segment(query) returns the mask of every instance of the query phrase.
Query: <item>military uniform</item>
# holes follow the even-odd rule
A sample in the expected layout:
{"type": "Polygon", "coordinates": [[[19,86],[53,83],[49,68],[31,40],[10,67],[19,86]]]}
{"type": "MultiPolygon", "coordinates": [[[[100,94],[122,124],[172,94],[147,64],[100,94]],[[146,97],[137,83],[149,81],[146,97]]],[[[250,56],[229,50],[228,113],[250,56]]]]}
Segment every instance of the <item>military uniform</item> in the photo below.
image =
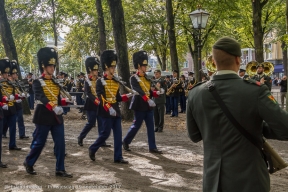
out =
{"type": "MultiPolygon", "coordinates": [[[[183,79],[185,80],[180,79],[181,83],[179,84],[181,84],[181,88],[179,88],[179,93],[180,105],[180,109],[181,109],[180,113],[185,113],[186,111],[186,100],[185,91],[187,88],[187,83],[185,79],[183,79]]],[[[183,77],[185,78],[185,76],[183,77]]]]}
{"type": "Polygon", "coordinates": [[[25,160],[24,164],[27,173],[32,174],[36,174],[33,167],[41,153],[46,141],[50,130],[55,145],[54,147],[54,151],[56,158],[56,176],[67,177],[72,177],[72,175],[66,173],[64,164],[65,154],[65,147],[64,126],[62,114],[64,109],[60,105],[67,105],[67,98],[61,98],[60,93],[61,87],[56,79],[51,75],[45,75],[43,72],[46,66],[53,65],[55,69],[55,65],[58,59],[56,51],[54,48],[45,47],[40,49],[37,54],[39,67],[41,73],[43,73],[41,77],[33,81],[33,88],[37,105],[34,113],[33,122],[37,126],[33,134],[33,139],[31,145],[31,150],[25,160]]]}
{"type": "MultiPolygon", "coordinates": [[[[76,90],[77,92],[81,92],[84,93],[84,89],[83,91],[85,82],[84,78],[79,78],[76,83],[76,90]]],[[[83,105],[84,103],[83,99],[82,98],[82,94],[78,94],[77,93],[76,98],[77,105],[83,105]]],[[[80,75],[84,75],[83,71],[82,73],[81,71],[80,75]]]]}
{"type": "MultiPolygon", "coordinates": [[[[166,95],[166,101],[165,105],[166,109],[166,114],[171,114],[171,108],[170,95],[166,95]]],[[[167,75],[166,78],[165,82],[167,87],[167,91],[171,86],[172,84],[170,80],[170,76],[171,75],[167,75]],[[168,77],[169,79],[167,79],[168,77]]]]}
{"type": "MultiPolygon", "coordinates": [[[[3,79],[2,82],[2,95],[5,95],[8,99],[9,100],[7,104],[8,106],[8,110],[4,110],[3,113],[4,113],[3,126],[4,130],[3,131],[4,138],[6,135],[6,133],[9,127],[9,133],[10,137],[9,144],[9,149],[12,150],[22,150],[16,146],[16,138],[15,140],[16,134],[16,115],[15,96],[15,89],[11,82],[7,79],[3,79]]],[[[11,69],[10,62],[8,59],[3,59],[0,64],[1,66],[1,73],[9,73],[11,69]]]]}
{"type": "MultiPolygon", "coordinates": [[[[18,125],[19,137],[21,139],[28,139],[29,137],[25,135],[25,128],[23,115],[22,100],[24,100],[28,97],[29,99],[29,95],[25,94],[19,84],[17,79],[16,79],[12,81],[12,83],[15,89],[15,91],[17,95],[17,99],[15,100],[16,114],[17,121],[18,125]]],[[[10,73],[11,75],[16,73],[17,75],[18,71],[16,61],[12,60],[11,63],[11,69],[10,73]]]]}
{"type": "MultiPolygon", "coordinates": [[[[157,97],[153,97],[153,99],[156,105],[154,108],[154,116],[155,132],[161,132],[163,131],[164,123],[165,104],[166,102],[166,95],[167,94],[162,94],[157,97]]],[[[153,83],[154,83],[154,86],[157,86],[157,83],[161,84],[159,88],[164,90],[165,92],[166,93],[167,89],[166,82],[161,76],[159,79],[155,79],[153,83]]],[[[157,90],[156,88],[155,90],[157,90]]]]}
{"type": "Polygon", "coordinates": [[[268,76],[263,73],[262,74],[258,74],[254,75],[251,79],[253,79],[259,82],[260,82],[261,79],[264,78],[264,83],[268,88],[271,92],[272,84],[272,82],[271,77],[268,76]]]}
{"type": "MultiPolygon", "coordinates": [[[[78,144],[83,147],[83,140],[87,135],[95,124],[97,119],[98,129],[98,134],[99,136],[102,130],[102,123],[101,118],[98,114],[99,105],[100,101],[97,96],[96,87],[96,85],[97,77],[93,77],[91,76],[85,83],[85,93],[88,97],[87,96],[86,101],[84,107],[84,111],[85,109],[87,113],[88,121],[86,125],[85,125],[78,138],[78,144]]],[[[98,70],[100,62],[98,58],[96,57],[88,57],[85,62],[87,74],[88,74],[93,70],[98,70]]]]}
{"type": "MultiPolygon", "coordinates": [[[[113,130],[114,142],[114,163],[129,163],[123,159],[121,146],[122,134],[121,117],[119,105],[119,102],[124,101],[128,101],[128,96],[125,94],[121,96],[119,90],[120,84],[115,78],[109,79],[106,73],[102,78],[97,80],[96,85],[96,89],[97,95],[100,100],[99,112],[99,116],[101,116],[103,129],[96,141],[89,147],[89,156],[91,160],[95,161],[95,154],[98,150],[105,142],[108,138],[111,132],[111,128],[113,130]]],[[[106,70],[110,67],[116,66],[117,60],[117,56],[115,50],[107,50],[102,53],[100,58],[101,62],[102,68],[106,70]]]]}
{"type": "Polygon", "coordinates": [[[28,79],[29,89],[28,94],[29,92],[30,97],[28,97],[28,101],[30,109],[33,110],[34,110],[34,92],[32,87],[33,81],[33,77],[32,79],[33,74],[31,73],[28,74],[32,76],[30,77],[32,78],[28,79]]]}
{"type": "MultiPolygon", "coordinates": [[[[182,87],[180,80],[176,78],[173,78],[172,83],[171,81],[172,86],[171,84],[172,87],[174,83],[176,86],[173,90],[171,94],[170,95],[170,100],[172,113],[171,117],[175,117],[174,116],[178,117],[178,112],[179,96],[180,96],[179,91],[182,87]]],[[[174,70],[175,71],[178,73],[178,71],[174,70]]]]}
{"type": "MultiPolygon", "coordinates": [[[[188,135],[193,142],[198,142],[203,140],[204,151],[203,192],[231,191],[236,192],[252,192],[257,191],[266,192],[270,191],[270,181],[267,167],[260,151],[238,131],[226,116],[213,96],[209,91],[205,82],[198,84],[189,92],[187,110],[187,123],[188,135]]],[[[241,79],[235,71],[219,71],[211,77],[211,81],[219,95],[233,116],[249,133],[262,142],[262,136],[271,139],[288,140],[288,113],[280,108],[277,102],[270,92],[267,87],[262,85],[258,82],[249,79],[245,80],[241,79]],[[263,120],[269,125],[263,127],[263,120]]],[[[241,51],[240,44],[232,42],[237,42],[230,38],[225,37],[216,42],[213,48],[222,50],[229,54],[236,56],[240,61],[241,51]]],[[[237,66],[236,61],[230,65],[237,66]]]]}
{"type": "MultiPolygon", "coordinates": [[[[131,76],[130,82],[132,89],[139,93],[139,95],[135,95],[132,99],[130,105],[130,109],[134,110],[134,119],[133,123],[130,127],[127,134],[123,140],[123,147],[126,151],[130,151],[129,145],[135,137],[144,120],[147,128],[148,143],[150,152],[159,152],[156,146],[154,128],[154,120],[153,109],[156,105],[151,98],[154,97],[158,97],[157,91],[151,91],[151,82],[147,78],[146,74],[140,75],[138,71],[136,74],[131,76]]],[[[133,54],[133,60],[134,68],[138,70],[138,66],[147,65],[148,57],[147,53],[144,51],[140,51],[133,54]]]]}

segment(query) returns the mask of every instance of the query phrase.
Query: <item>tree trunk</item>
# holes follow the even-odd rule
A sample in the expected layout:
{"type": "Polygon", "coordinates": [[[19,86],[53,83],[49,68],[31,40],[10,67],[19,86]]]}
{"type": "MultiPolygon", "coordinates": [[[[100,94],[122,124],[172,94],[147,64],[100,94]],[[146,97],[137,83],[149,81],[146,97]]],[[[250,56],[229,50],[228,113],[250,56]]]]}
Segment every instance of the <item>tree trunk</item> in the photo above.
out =
{"type": "MultiPolygon", "coordinates": [[[[170,50],[171,62],[171,66],[172,70],[176,70],[180,72],[179,70],[178,59],[177,51],[176,46],[175,26],[174,21],[173,9],[172,4],[172,0],[166,0],[166,10],[167,14],[168,32],[169,42],[170,50]]],[[[179,77],[179,72],[178,75],[179,77]]]]}
{"type": "Polygon", "coordinates": [[[283,63],[284,75],[288,76],[287,75],[287,50],[285,41],[282,41],[281,44],[282,51],[283,57],[283,63]]]}
{"type": "MultiPolygon", "coordinates": [[[[285,75],[287,75],[288,68],[287,61],[287,49],[284,49],[283,52],[283,60],[284,70],[286,70],[286,74],[284,71],[285,75]],[[285,59],[286,61],[286,66],[285,68],[284,61],[285,59]],[[284,51],[286,56],[284,59],[284,51]]],[[[286,0],[286,34],[288,34],[288,0],[286,0]]],[[[288,92],[287,90],[286,97],[286,110],[288,113],[288,106],[287,108],[288,104],[288,98],[287,100],[288,96],[288,92]]],[[[287,87],[288,89],[288,84],[287,87]]]]}
{"type": "Polygon", "coordinates": [[[260,63],[264,62],[263,47],[263,43],[264,31],[262,27],[262,11],[263,7],[268,1],[269,0],[265,0],[261,2],[260,0],[252,0],[253,20],[252,18],[253,30],[254,37],[255,55],[256,61],[258,61],[260,63]]]}
{"type": "MultiPolygon", "coordinates": [[[[17,62],[18,67],[18,71],[20,71],[19,66],[18,57],[16,48],[12,33],[11,29],[7,16],[5,8],[5,0],[0,0],[0,33],[2,42],[4,46],[5,52],[7,56],[11,60],[16,60],[17,62]]],[[[23,100],[23,113],[26,114],[31,114],[30,107],[29,109],[27,100],[23,100]]],[[[19,74],[19,79],[22,79],[21,74],[19,74]]]]}
{"type": "MultiPolygon", "coordinates": [[[[54,45],[57,49],[58,43],[58,37],[57,28],[56,17],[55,8],[55,4],[54,0],[51,1],[52,5],[52,10],[53,20],[52,24],[54,39],[54,45]]],[[[58,61],[56,64],[56,74],[60,73],[59,72],[59,58],[58,61]]]]}
{"type": "MultiPolygon", "coordinates": [[[[127,82],[128,85],[130,76],[129,62],[128,55],[127,40],[125,26],[124,13],[121,0],[108,0],[108,4],[109,4],[112,21],[115,44],[116,49],[118,58],[118,63],[117,67],[119,76],[121,76],[123,81],[127,82]]],[[[131,110],[129,110],[129,102],[121,102],[121,112],[123,119],[127,120],[131,120],[133,118],[133,114],[131,110]]],[[[123,87],[121,90],[122,94],[123,92],[123,87]]]]}
{"type": "MultiPolygon", "coordinates": [[[[96,0],[96,6],[98,21],[99,37],[98,43],[99,41],[100,54],[98,55],[101,55],[103,51],[105,51],[107,49],[105,28],[105,24],[103,11],[102,4],[101,0],[96,0]]],[[[99,69],[99,71],[102,75],[103,70],[100,64],[99,69]]]]}

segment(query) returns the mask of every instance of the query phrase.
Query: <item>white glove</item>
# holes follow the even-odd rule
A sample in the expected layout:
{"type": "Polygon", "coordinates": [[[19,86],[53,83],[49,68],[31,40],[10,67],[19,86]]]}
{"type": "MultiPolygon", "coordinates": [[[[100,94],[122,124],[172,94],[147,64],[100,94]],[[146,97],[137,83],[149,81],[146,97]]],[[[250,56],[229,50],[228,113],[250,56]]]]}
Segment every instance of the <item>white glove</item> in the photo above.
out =
{"type": "Polygon", "coordinates": [[[156,91],[156,94],[159,95],[161,94],[160,91],[156,91]]]}
{"type": "Polygon", "coordinates": [[[150,107],[155,107],[156,106],[155,102],[151,99],[150,100],[149,98],[148,103],[150,107]]]}
{"type": "Polygon", "coordinates": [[[31,96],[30,95],[28,92],[26,95],[27,98],[31,96]]]}
{"type": "Polygon", "coordinates": [[[3,110],[8,110],[8,105],[6,104],[5,103],[2,107],[3,110]]]}
{"type": "Polygon", "coordinates": [[[56,115],[60,115],[63,114],[63,108],[59,106],[57,106],[53,108],[53,112],[54,111],[56,115]]]}
{"type": "Polygon", "coordinates": [[[116,116],[117,113],[116,112],[114,108],[112,107],[110,107],[109,110],[109,114],[112,116],[116,116]]]}
{"type": "Polygon", "coordinates": [[[25,99],[26,96],[24,92],[23,94],[22,92],[21,97],[24,97],[25,99]]]}
{"type": "Polygon", "coordinates": [[[162,87],[160,90],[160,94],[164,94],[165,92],[165,91],[162,87]]]}
{"type": "Polygon", "coordinates": [[[15,97],[12,95],[9,96],[9,101],[13,101],[15,97]]]}
{"type": "Polygon", "coordinates": [[[129,93],[125,95],[129,98],[133,96],[135,94],[129,93]]]}
{"type": "Polygon", "coordinates": [[[133,90],[132,91],[133,95],[139,95],[139,93],[137,91],[133,90]]]}
{"type": "Polygon", "coordinates": [[[17,103],[21,103],[23,101],[21,99],[17,99],[16,102],[17,103]]]}

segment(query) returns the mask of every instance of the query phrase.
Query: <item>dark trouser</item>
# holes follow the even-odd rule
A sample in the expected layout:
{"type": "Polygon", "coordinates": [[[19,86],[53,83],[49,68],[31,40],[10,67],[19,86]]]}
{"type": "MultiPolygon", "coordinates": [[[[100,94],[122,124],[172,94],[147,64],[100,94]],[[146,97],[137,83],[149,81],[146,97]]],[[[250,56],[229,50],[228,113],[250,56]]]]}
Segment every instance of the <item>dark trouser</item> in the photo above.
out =
{"type": "Polygon", "coordinates": [[[170,114],[171,112],[171,107],[170,96],[166,96],[166,114],[170,114]]]}
{"type": "Polygon", "coordinates": [[[2,138],[3,124],[3,120],[4,119],[0,118],[0,136],[1,134],[0,139],[0,162],[2,162],[2,138]]]}
{"type": "Polygon", "coordinates": [[[27,157],[26,158],[25,162],[26,161],[27,165],[31,166],[35,166],[34,165],[39,157],[46,142],[49,131],[51,131],[51,133],[53,140],[55,144],[56,165],[56,171],[65,171],[64,163],[65,155],[65,146],[64,129],[64,125],[63,123],[61,124],[52,126],[42,125],[35,124],[36,128],[33,134],[33,139],[31,145],[31,150],[27,157]]]}
{"type": "MultiPolygon", "coordinates": [[[[280,93],[281,95],[281,108],[284,109],[284,96],[286,99],[286,92],[282,92],[280,93]]],[[[287,107],[286,106],[286,108],[287,108],[287,107]]]]}
{"type": "Polygon", "coordinates": [[[180,95],[179,99],[180,97],[180,104],[181,112],[186,112],[186,96],[184,95],[180,95]]]}
{"type": "Polygon", "coordinates": [[[83,105],[84,103],[83,98],[82,100],[82,95],[81,94],[77,94],[76,97],[77,106],[78,105],[83,105]]]}
{"type": "Polygon", "coordinates": [[[156,107],[154,109],[154,116],[155,126],[155,130],[162,131],[163,129],[164,121],[165,105],[166,104],[162,103],[160,104],[156,104],[156,107]]]}
{"type": "Polygon", "coordinates": [[[19,109],[21,110],[17,110],[16,113],[19,132],[19,137],[21,137],[25,136],[25,127],[23,117],[23,109],[19,109]]]}
{"type": "Polygon", "coordinates": [[[95,124],[96,124],[96,120],[97,120],[98,128],[98,137],[103,130],[102,121],[100,116],[97,116],[97,112],[95,111],[88,111],[87,109],[87,115],[88,121],[81,132],[79,136],[80,139],[84,139],[90,131],[95,124]]]}
{"type": "Polygon", "coordinates": [[[127,135],[124,137],[123,142],[127,143],[125,144],[130,144],[140,128],[143,122],[144,120],[147,128],[148,141],[149,149],[157,149],[155,139],[154,127],[153,110],[145,111],[138,111],[134,110],[134,119],[133,123],[129,129],[127,135]]]}
{"type": "Polygon", "coordinates": [[[6,116],[4,117],[3,122],[3,128],[6,128],[6,132],[3,131],[3,135],[6,135],[6,133],[9,127],[10,142],[9,140],[9,148],[17,147],[16,146],[16,138],[15,140],[16,134],[16,114],[8,116],[6,116]]]}
{"type": "Polygon", "coordinates": [[[123,159],[122,152],[122,134],[121,117],[115,117],[111,118],[101,117],[102,121],[103,130],[100,134],[96,141],[89,147],[89,151],[90,149],[92,153],[96,153],[99,148],[103,145],[108,138],[111,132],[111,129],[113,129],[114,143],[114,161],[120,160],[123,159]]]}
{"type": "Polygon", "coordinates": [[[63,107],[63,113],[66,114],[68,114],[66,113],[70,111],[70,107],[63,107]]]}
{"type": "Polygon", "coordinates": [[[173,97],[175,96],[171,96],[170,99],[172,114],[172,116],[178,116],[178,110],[179,96],[173,97]]]}
{"type": "Polygon", "coordinates": [[[30,109],[34,109],[34,92],[33,94],[30,94],[29,98],[28,96],[28,101],[30,109]]]}

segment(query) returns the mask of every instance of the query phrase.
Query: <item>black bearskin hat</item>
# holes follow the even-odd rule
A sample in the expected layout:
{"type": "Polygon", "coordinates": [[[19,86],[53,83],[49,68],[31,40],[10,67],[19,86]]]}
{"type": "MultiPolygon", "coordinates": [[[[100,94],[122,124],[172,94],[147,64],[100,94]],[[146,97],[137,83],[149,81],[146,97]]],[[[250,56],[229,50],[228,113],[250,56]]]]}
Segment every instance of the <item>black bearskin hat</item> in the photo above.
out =
{"type": "Polygon", "coordinates": [[[104,70],[110,67],[115,66],[116,66],[117,62],[117,55],[115,50],[105,50],[101,55],[100,59],[102,68],[104,70]]]}
{"type": "Polygon", "coordinates": [[[50,47],[44,47],[39,50],[37,54],[38,60],[39,69],[42,74],[43,72],[44,67],[51,65],[53,65],[55,69],[56,64],[58,61],[57,52],[54,48],[50,47]]]}
{"type": "Polygon", "coordinates": [[[7,58],[3,59],[1,59],[0,62],[0,68],[1,74],[8,73],[9,73],[11,68],[10,64],[10,60],[7,58]]]}
{"type": "Polygon", "coordinates": [[[146,51],[139,51],[133,54],[133,64],[135,69],[138,69],[139,66],[147,66],[148,64],[148,56],[146,51]]]}
{"type": "Polygon", "coordinates": [[[10,69],[10,74],[18,73],[17,61],[16,60],[12,60],[10,63],[11,67],[10,66],[11,71],[10,69]]]}
{"type": "Polygon", "coordinates": [[[99,69],[100,61],[98,57],[88,57],[85,61],[86,71],[88,74],[93,70],[97,70],[99,69]]]}

